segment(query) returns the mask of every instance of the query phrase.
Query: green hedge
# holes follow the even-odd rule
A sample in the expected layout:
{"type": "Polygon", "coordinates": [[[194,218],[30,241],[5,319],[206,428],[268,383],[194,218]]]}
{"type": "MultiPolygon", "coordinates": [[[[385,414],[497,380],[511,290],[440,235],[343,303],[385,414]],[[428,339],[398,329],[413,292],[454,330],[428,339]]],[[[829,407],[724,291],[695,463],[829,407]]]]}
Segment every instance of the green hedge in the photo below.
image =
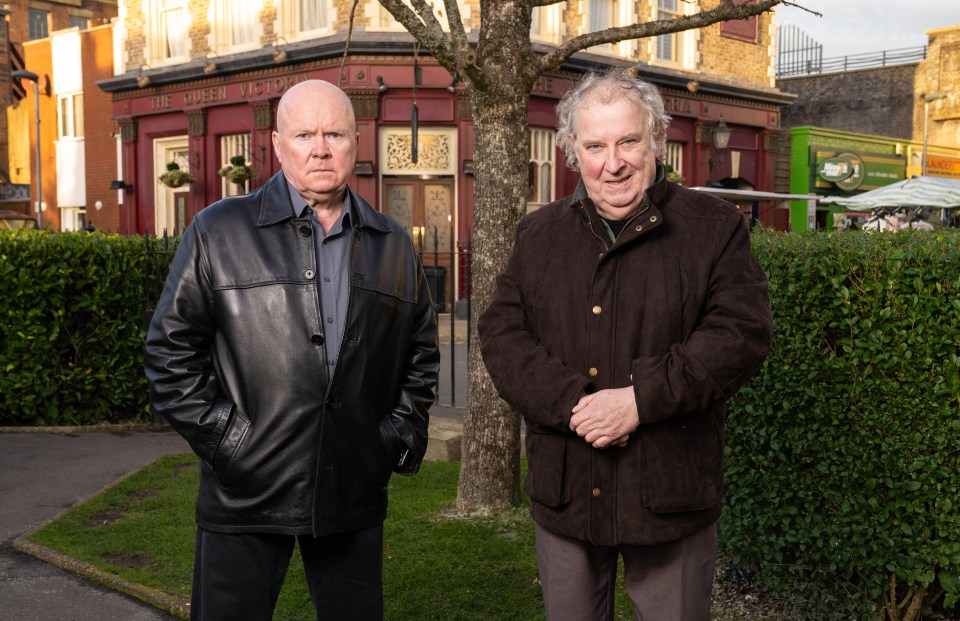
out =
{"type": "Polygon", "coordinates": [[[721,542],[737,566],[755,572],[759,582],[791,597],[801,618],[834,619],[876,618],[884,604],[908,602],[891,619],[907,619],[911,594],[915,608],[955,607],[960,591],[960,343],[960,232],[873,234],[855,232],[794,234],[766,232],[755,235],[754,249],[769,278],[775,326],[774,345],[762,371],[732,401],[728,422],[725,513],[721,523],[721,542]]]}
{"type": "Polygon", "coordinates": [[[0,425],[60,425],[142,419],[148,415],[146,384],[143,371],[145,258],[143,237],[80,232],[22,231],[0,231],[0,370],[0,425]]]}

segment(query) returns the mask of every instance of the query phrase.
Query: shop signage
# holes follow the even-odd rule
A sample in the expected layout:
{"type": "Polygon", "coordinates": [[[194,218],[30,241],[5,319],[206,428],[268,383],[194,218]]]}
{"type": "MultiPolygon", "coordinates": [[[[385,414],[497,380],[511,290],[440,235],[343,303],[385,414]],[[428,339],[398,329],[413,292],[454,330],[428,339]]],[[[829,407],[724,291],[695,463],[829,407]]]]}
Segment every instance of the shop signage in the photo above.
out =
{"type": "Polygon", "coordinates": [[[820,147],[811,147],[811,175],[814,187],[821,190],[864,191],[881,187],[906,178],[906,159],[902,156],[887,154],[868,153],[850,150],[843,150],[820,147]]]}
{"type": "Polygon", "coordinates": [[[840,188],[848,191],[858,188],[864,179],[865,169],[863,161],[855,153],[842,153],[835,157],[831,157],[824,160],[818,165],[818,175],[824,180],[835,184],[840,188]]]}

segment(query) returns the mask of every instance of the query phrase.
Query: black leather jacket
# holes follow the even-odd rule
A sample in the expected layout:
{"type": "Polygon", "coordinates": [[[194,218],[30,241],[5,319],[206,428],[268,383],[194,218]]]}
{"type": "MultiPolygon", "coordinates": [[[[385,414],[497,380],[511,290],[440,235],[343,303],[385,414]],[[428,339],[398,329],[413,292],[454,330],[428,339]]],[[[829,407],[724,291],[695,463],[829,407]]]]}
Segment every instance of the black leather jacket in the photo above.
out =
{"type": "Polygon", "coordinates": [[[223,199],[200,212],[183,236],[147,335],[145,365],[152,406],[186,439],[202,461],[196,520],[202,528],[222,532],[257,532],[318,535],[377,525],[386,517],[387,483],[392,471],[410,475],[417,471],[426,448],[429,407],[434,403],[439,361],[436,318],[423,272],[409,236],[400,226],[351,192],[354,224],[350,255],[349,302],[342,344],[334,377],[328,382],[316,274],[316,257],[310,221],[294,217],[284,176],[280,173],[248,196],[223,199]]]}

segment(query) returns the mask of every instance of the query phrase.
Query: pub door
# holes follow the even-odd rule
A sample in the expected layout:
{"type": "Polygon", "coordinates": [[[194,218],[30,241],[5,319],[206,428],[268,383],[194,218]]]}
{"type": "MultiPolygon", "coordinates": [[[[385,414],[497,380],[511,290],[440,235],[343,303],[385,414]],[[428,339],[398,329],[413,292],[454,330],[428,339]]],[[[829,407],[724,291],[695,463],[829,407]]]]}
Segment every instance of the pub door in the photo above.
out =
{"type": "Polygon", "coordinates": [[[454,307],[452,296],[455,273],[451,260],[455,253],[454,226],[454,180],[441,178],[427,179],[409,177],[383,178],[383,211],[401,223],[411,235],[415,246],[421,257],[433,300],[439,312],[451,312],[454,307]]]}

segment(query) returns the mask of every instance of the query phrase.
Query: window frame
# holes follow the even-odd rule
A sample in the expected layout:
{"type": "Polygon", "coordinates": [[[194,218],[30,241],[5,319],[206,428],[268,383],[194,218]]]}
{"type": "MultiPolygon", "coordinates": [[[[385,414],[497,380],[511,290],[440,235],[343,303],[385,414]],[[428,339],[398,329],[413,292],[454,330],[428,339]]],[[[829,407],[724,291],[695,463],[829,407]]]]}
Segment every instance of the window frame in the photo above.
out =
{"type": "Polygon", "coordinates": [[[35,7],[28,7],[28,40],[38,40],[50,37],[50,22],[51,12],[46,9],[35,7]],[[34,28],[42,23],[43,28],[34,28]],[[39,34],[42,29],[42,35],[39,34]]]}
{"type": "Polygon", "coordinates": [[[84,138],[85,126],[84,128],[83,91],[68,93],[57,94],[57,128],[59,140],[79,140],[84,138]],[[64,106],[66,103],[66,111],[64,106]]]}
{"type": "Polygon", "coordinates": [[[530,127],[528,131],[529,135],[528,187],[527,200],[527,212],[531,211],[555,201],[557,165],[556,130],[552,128],[530,127]],[[546,181],[543,177],[544,166],[548,167],[546,181]],[[544,190],[543,181],[547,182],[547,191],[544,197],[544,190]],[[543,202],[543,198],[548,199],[543,202]]]}

